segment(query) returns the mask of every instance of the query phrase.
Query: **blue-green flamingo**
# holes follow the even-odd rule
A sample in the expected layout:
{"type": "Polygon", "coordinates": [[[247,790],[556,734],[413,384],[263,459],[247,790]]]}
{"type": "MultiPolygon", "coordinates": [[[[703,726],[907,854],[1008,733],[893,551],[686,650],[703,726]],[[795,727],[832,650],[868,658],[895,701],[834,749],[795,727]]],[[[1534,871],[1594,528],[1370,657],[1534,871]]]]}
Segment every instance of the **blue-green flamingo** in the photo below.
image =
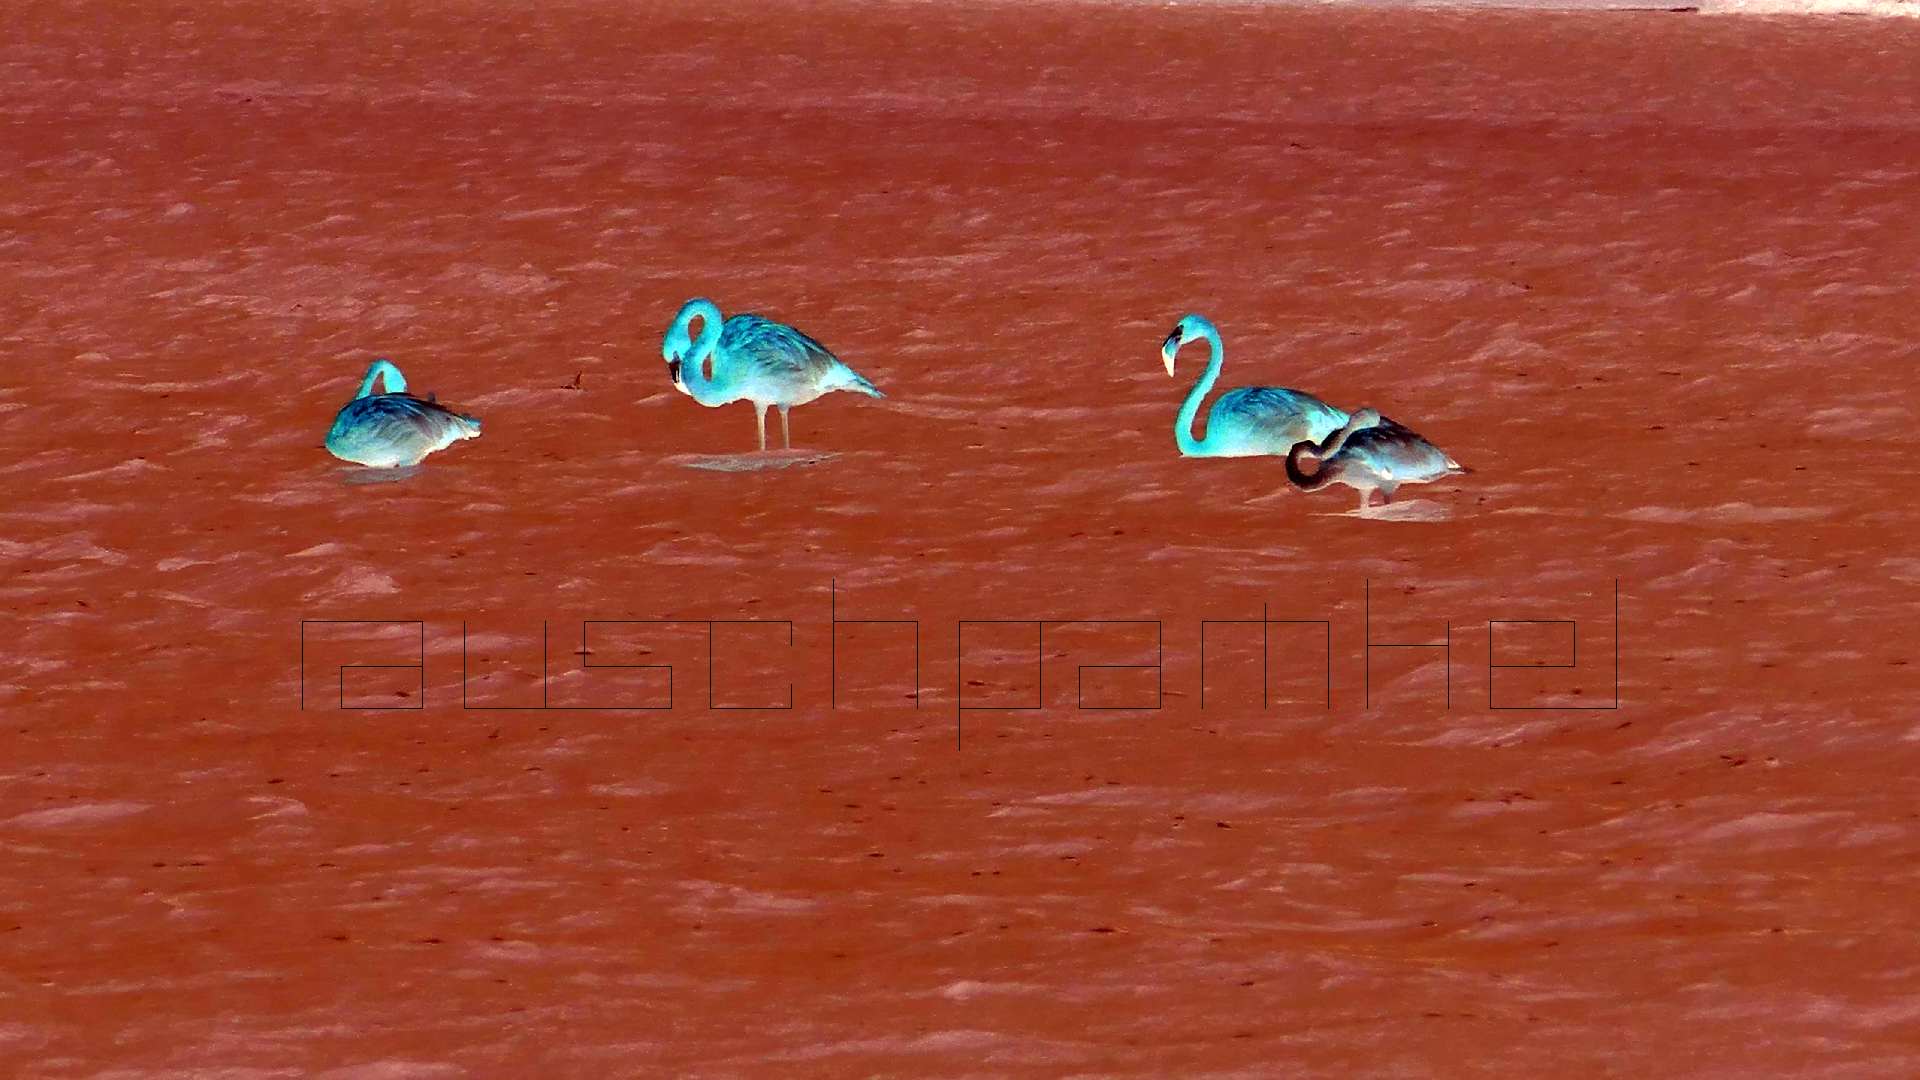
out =
{"type": "Polygon", "coordinates": [[[1231,457],[1287,454],[1297,442],[1322,440],[1348,421],[1348,414],[1300,390],[1249,386],[1224,393],[1211,408],[1204,439],[1195,439],[1190,432],[1201,403],[1219,377],[1223,364],[1223,344],[1217,329],[1204,317],[1192,313],[1182,318],[1163,343],[1161,353],[1169,377],[1175,373],[1175,355],[1187,342],[1204,338],[1210,346],[1210,364],[1185,401],[1174,423],[1175,440],[1183,456],[1231,457]]]}
{"type": "Polygon", "coordinates": [[[796,329],[754,314],[738,314],[723,321],[720,309],[708,299],[696,298],[685,303],[663,340],[662,354],[674,386],[701,404],[712,408],[743,399],[754,404],[759,449],[766,450],[765,416],[768,405],[777,406],[782,420],[783,446],[791,447],[788,411],[793,406],[808,403],[833,390],[849,390],[882,399],[885,395],[816,341],[796,329]],[[691,324],[697,318],[703,323],[698,340],[691,338],[691,324]]]}
{"type": "Polygon", "coordinates": [[[325,440],[326,449],[337,458],[373,467],[413,466],[425,457],[458,441],[480,436],[480,420],[453,411],[435,401],[431,393],[425,401],[408,394],[403,373],[388,360],[379,359],[370,366],[355,398],[340,410],[325,440]],[[372,393],[377,380],[382,386],[382,393],[372,393]]]}

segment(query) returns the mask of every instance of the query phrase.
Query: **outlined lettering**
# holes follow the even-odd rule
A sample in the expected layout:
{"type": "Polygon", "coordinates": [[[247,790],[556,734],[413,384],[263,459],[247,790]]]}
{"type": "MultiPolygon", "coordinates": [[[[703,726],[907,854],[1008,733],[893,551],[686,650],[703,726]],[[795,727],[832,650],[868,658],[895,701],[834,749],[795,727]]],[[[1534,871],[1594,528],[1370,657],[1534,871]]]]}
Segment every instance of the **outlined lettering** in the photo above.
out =
{"type": "MultiPolygon", "coordinates": [[[[302,620],[300,624],[300,710],[307,709],[307,670],[310,632],[316,652],[329,645],[328,652],[344,647],[352,650],[352,655],[365,655],[361,651],[373,644],[364,638],[359,641],[342,641],[341,632],[318,629],[322,627],[414,627],[417,631],[417,648],[414,662],[398,664],[343,663],[337,666],[340,710],[348,711],[421,710],[425,708],[425,624],[423,620],[302,620]],[[348,672],[401,671],[412,670],[415,676],[411,690],[385,689],[385,695],[412,699],[412,704],[349,704],[348,672]]],[[[361,684],[354,691],[355,701],[387,700],[385,696],[373,697],[383,691],[361,684]]],[[[390,632],[382,643],[390,646],[401,644],[390,632]]]]}

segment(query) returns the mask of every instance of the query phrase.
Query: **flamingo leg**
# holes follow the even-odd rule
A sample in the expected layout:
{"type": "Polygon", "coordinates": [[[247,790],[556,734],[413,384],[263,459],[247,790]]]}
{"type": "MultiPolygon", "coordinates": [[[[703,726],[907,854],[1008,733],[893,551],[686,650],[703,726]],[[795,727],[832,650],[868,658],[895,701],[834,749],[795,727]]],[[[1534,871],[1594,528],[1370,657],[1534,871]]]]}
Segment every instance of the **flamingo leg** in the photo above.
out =
{"type": "Polygon", "coordinates": [[[785,448],[791,449],[791,445],[789,421],[789,406],[782,404],[779,409],[782,422],[783,444],[785,448]]]}
{"type": "Polygon", "coordinates": [[[755,402],[756,414],[756,427],[759,449],[762,451],[766,450],[766,437],[765,426],[766,404],[755,402]]]}

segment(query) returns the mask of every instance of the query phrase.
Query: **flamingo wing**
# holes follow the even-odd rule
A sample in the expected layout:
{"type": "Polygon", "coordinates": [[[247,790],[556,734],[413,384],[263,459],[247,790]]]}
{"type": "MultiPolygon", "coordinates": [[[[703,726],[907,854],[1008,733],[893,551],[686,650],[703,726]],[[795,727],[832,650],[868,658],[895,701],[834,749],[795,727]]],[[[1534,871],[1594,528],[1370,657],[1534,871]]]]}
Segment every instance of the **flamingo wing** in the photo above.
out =
{"type": "Polygon", "coordinates": [[[717,351],[729,358],[744,361],[762,375],[777,378],[817,378],[843,365],[831,352],[818,342],[792,327],[755,315],[740,314],[726,320],[717,351]]]}
{"type": "Polygon", "coordinates": [[[406,394],[394,393],[358,398],[340,411],[326,441],[329,450],[348,460],[410,463],[455,441],[479,436],[480,421],[430,401],[423,401],[406,394]]]}
{"type": "Polygon", "coordinates": [[[1448,473],[1451,462],[1439,448],[1418,434],[1390,419],[1382,418],[1379,424],[1353,432],[1340,452],[1340,456],[1350,456],[1366,462],[1383,476],[1406,480],[1428,479],[1448,473]]]}

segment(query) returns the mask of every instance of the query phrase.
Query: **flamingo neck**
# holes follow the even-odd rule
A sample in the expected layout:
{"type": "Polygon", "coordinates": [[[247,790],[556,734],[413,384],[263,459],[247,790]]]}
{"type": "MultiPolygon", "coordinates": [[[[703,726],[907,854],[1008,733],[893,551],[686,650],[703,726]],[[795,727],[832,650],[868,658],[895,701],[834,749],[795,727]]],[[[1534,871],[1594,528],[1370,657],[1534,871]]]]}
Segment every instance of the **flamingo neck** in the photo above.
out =
{"type": "Polygon", "coordinates": [[[1289,479],[1295,486],[1305,491],[1314,491],[1334,480],[1334,473],[1327,467],[1356,431],[1381,424],[1382,418],[1369,407],[1350,415],[1346,423],[1317,446],[1310,441],[1297,442],[1290,450],[1286,459],[1286,468],[1289,479]],[[1310,476],[1299,468],[1299,459],[1309,451],[1317,456],[1316,472],[1310,476]]]}
{"type": "Polygon", "coordinates": [[[400,370],[390,362],[381,358],[371,365],[354,400],[370,396],[377,381],[383,385],[382,393],[404,393],[406,389],[406,381],[400,370]]]}
{"type": "Polygon", "coordinates": [[[723,323],[722,313],[716,304],[704,299],[696,299],[686,304],[679,321],[682,332],[696,316],[702,323],[702,330],[687,356],[681,370],[682,379],[687,385],[689,393],[697,397],[699,392],[710,388],[715,379],[708,367],[721,338],[723,323]]]}
{"type": "Polygon", "coordinates": [[[1196,440],[1192,434],[1192,427],[1197,418],[1201,402],[1214,386],[1221,372],[1224,361],[1223,343],[1217,331],[1209,324],[1203,324],[1200,331],[1209,344],[1210,358],[1207,368],[1188,395],[1176,419],[1175,426],[1176,443],[1184,455],[1204,455],[1209,449],[1204,440],[1196,440]]]}
{"type": "MultiPolygon", "coordinates": [[[[1300,467],[1299,462],[1302,455],[1315,449],[1311,442],[1304,441],[1293,445],[1286,458],[1285,465],[1289,480],[1298,488],[1304,491],[1314,491],[1324,486],[1332,480],[1332,475],[1326,468],[1327,459],[1323,454],[1320,458],[1314,474],[1308,475],[1300,467]]],[[[1340,438],[1342,433],[1337,433],[1333,438],[1340,438]]]]}

